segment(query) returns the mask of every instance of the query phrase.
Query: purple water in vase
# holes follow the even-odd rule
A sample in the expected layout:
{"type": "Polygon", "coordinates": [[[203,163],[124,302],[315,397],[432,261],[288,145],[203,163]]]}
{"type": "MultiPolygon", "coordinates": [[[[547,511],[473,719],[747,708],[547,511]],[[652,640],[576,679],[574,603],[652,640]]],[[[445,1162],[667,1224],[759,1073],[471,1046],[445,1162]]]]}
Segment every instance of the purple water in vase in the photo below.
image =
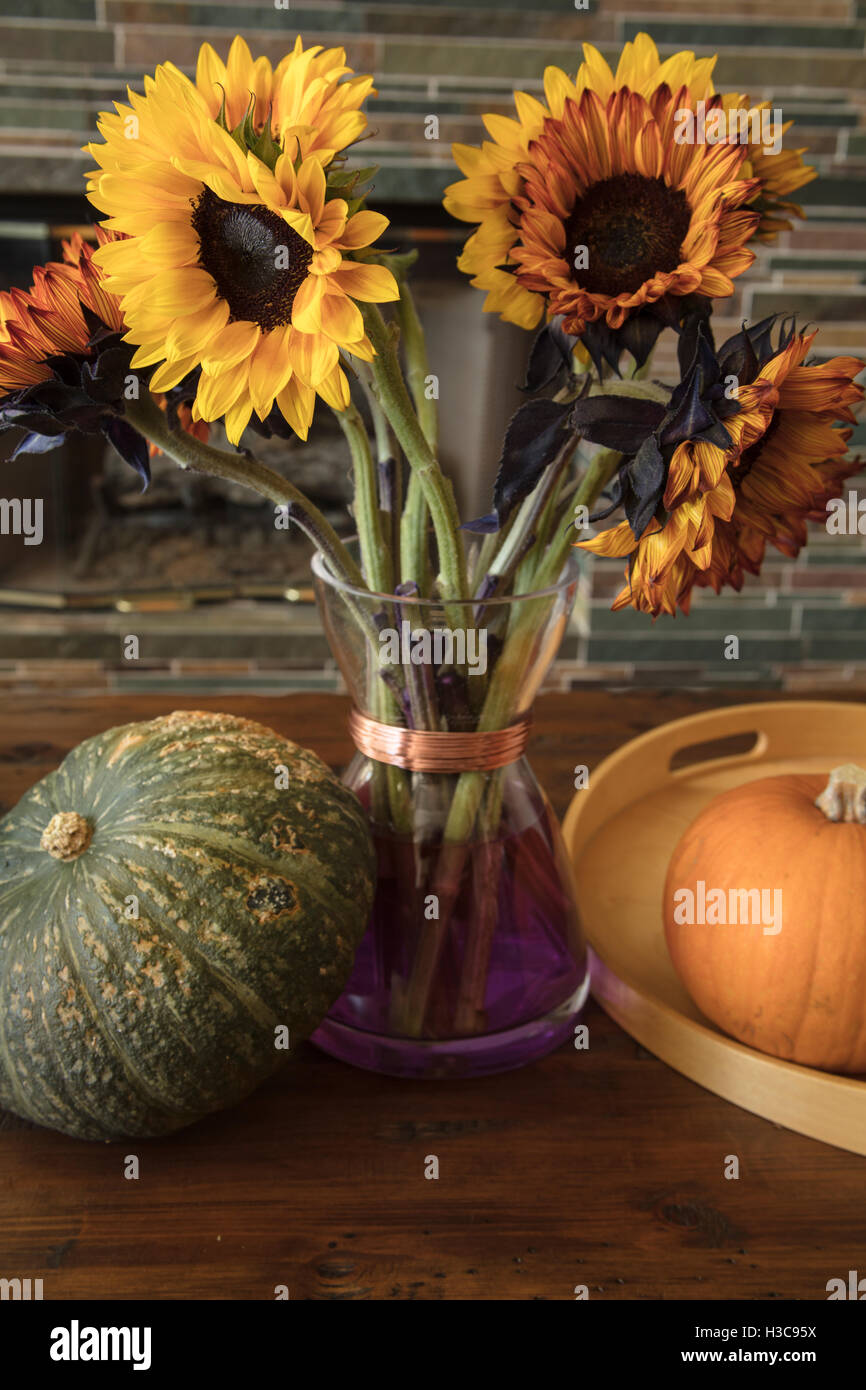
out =
{"type": "MultiPolygon", "coordinates": [[[[377,888],[370,920],[348,985],[312,1039],[320,1048],[351,1064],[387,1074],[425,1078],[483,1075],[515,1068],[544,1055],[571,1037],[589,991],[588,963],[575,907],[571,872],[556,819],[524,756],[495,771],[476,774],[470,833],[451,840],[455,801],[466,788],[466,777],[438,772],[400,773],[396,783],[383,766],[358,753],[343,778],[367,808],[377,856],[377,888]],[[411,824],[411,834],[384,823],[396,790],[402,800],[397,810],[411,824]]],[[[511,611],[485,604],[485,620],[500,633],[518,618],[517,605],[535,604],[523,624],[535,648],[522,663],[515,713],[527,710],[557,643],[574,594],[564,585],[543,595],[509,600],[511,611]]],[[[346,596],[314,566],[328,634],[356,702],[382,720],[381,670],[370,670],[369,641],[350,618],[346,596]]],[[[429,611],[412,616],[431,629],[439,619],[429,611]]]]}

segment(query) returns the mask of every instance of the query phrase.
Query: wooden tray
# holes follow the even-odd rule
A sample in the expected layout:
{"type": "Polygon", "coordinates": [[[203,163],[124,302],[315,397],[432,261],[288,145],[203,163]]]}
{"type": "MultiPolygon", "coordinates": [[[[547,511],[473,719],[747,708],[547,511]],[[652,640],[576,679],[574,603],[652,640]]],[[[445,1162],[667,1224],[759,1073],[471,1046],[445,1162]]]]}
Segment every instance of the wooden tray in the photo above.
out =
{"type": "Polygon", "coordinates": [[[805,701],[734,706],[671,722],[626,744],[591,773],[588,789],[577,792],[562,827],[574,868],[580,914],[591,951],[593,995],[609,1015],[646,1048],[686,1076],[733,1103],[793,1130],[866,1156],[866,1077],[844,1077],[782,1061],[733,1041],[700,1013],[674,971],[666,946],[662,917],[663,888],[668,863],[679,836],[715,794],[748,781],[788,772],[826,772],[842,762],[866,762],[866,705],[805,701]],[[730,750],[699,746],[727,739],[730,750]]]}

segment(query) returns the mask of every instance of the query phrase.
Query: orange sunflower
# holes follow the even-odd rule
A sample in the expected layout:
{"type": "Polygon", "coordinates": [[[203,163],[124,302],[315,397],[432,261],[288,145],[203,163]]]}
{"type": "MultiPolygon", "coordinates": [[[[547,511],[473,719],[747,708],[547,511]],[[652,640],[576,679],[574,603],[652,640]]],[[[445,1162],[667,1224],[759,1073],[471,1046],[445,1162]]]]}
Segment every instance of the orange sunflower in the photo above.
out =
{"type": "MultiPolygon", "coordinates": [[[[90,341],[94,332],[85,319],[83,309],[90,310],[108,330],[118,333],[123,331],[123,319],[117,299],[106,290],[99,272],[93,262],[93,248],[77,233],[63,244],[64,262],[52,262],[34,268],[32,287],[28,292],[17,288],[0,292],[0,394],[51,380],[54,375],[47,359],[68,354],[86,358],[91,356],[90,341]]],[[[115,240],[114,234],[100,230],[96,233],[101,245],[115,240]]]]}
{"type": "Polygon", "coordinates": [[[611,606],[616,610],[630,606],[653,615],[688,611],[693,587],[711,587],[718,593],[726,584],[740,591],[746,573],[759,574],[768,542],[785,555],[795,557],[807,540],[807,520],[824,520],[828,501],[839,496],[846,479],[861,471],[863,461],[846,459],[850,428],[838,428],[837,421],[855,422],[851,407],[863,397],[863,390],[853,379],[866,365],[854,357],[838,357],[819,365],[803,361],[816,334],[796,334],[762,364],[751,382],[738,388],[739,413],[724,421],[734,446],[726,451],[703,439],[679,443],[670,462],[664,499],[665,519],[651,521],[639,540],[626,521],[579,545],[597,555],[630,557],[627,584],[611,606]]]}
{"type": "MultiPolygon", "coordinates": [[[[615,74],[592,44],[583,44],[585,59],[574,80],[556,66],[544,72],[544,103],[525,93],[515,93],[517,120],[493,114],[483,119],[492,140],[477,148],[459,144],[453,146],[454,159],[466,177],[446,189],[445,206],[457,219],[480,224],[468,240],[458,263],[477,287],[487,291],[484,309],[528,329],[538,324],[545,309],[546,284],[539,291],[520,276],[515,248],[521,247],[527,169],[535,168],[537,185],[547,177],[545,158],[552,143],[559,164],[559,147],[566,123],[570,106],[578,106],[586,93],[595,93],[602,106],[588,109],[588,126],[577,138],[578,167],[602,166],[601,179],[624,172],[641,173],[640,123],[629,132],[603,131],[599,126],[622,108],[610,104],[617,94],[628,90],[657,111],[656,95],[677,93],[681,106],[694,108],[701,101],[709,107],[739,108],[749,99],[735,93],[715,94],[711,78],[716,58],[698,58],[686,50],[661,61],[653,41],[644,32],[624,46],[615,74]],[[607,169],[604,161],[618,151],[622,167],[607,169]],[[629,134],[636,148],[628,149],[629,134]]],[[[759,217],[750,234],[770,240],[781,227],[789,225],[779,214],[802,214],[784,198],[815,176],[815,171],[802,163],[802,149],[770,155],[759,141],[752,141],[755,124],[750,118],[769,104],[750,109],[742,159],[733,177],[750,182],[744,200],[759,217]]],[[[569,210],[587,190],[574,187],[570,192],[569,210]]],[[[563,258],[577,279],[571,253],[563,258]]],[[[675,223],[669,223],[669,235],[674,236],[675,223]]],[[[605,195],[593,194],[600,206],[605,195]]],[[[549,229],[556,242],[562,235],[549,229]]]]}
{"type": "Polygon", "coordinates": [[[225,71],[207,44],[202,51],[196,86],[170,63],[145,82],[145,96],[130,93],[130,105],[102,115],[98,125],[105,142],[87,147],[101,167],[89,175],[89,199],[108,216],[105,225],[126,235],[95,254],[111,291],[119,296],[136,367],[159,365],[149,384],[155,392],[168,391],[198,365],[202,366],[192,418],[209,422],[224,417],[228,438],[236,444],[254,412],[264,421],[275,405],[299,436],[306,439],[317,394],[338,411],[349,405],[348,383],[340,363],[340,351],[369,361],[373,354],[356,301],[384,302],[399,297],[395,280],[386,267],[357,260],[388,225],[386,217],[366,210],[352,210],[344,197],[332,195],[323,161],[363,130],[364,118],[355,108],[370,89],[368,79],[340,82],[346,70],[342,51],[303,50],[300,41],[272,74],[264,59],[253,62],[242,40],[234,42],[225,71]],[[245,83],[247,116],[231,131],[224,121],[236,115],[245,83]]]}
{"type": "MultiPolygon", "coordinates": [[[[90,247],[77,233],[63,245],[64,262],[52,262],[34,269],[32,289],[0,292],[0,434],[10,429],[25,430],[12,454],[41,453],[61,445],[69,432],[104,435],[147,483],[149,476],[147,440],[124,418],[129,384],[131,350],[122,342],[123,320],[118,302],[107,289],[90,247]]],[[[98,240],[105,246],[115,243],[114,233],[97,231],[98,240]]]]}
{"type": "Polygon", "coordinates": [[[617,91],[604,103],[594,91],[585,90],[577,102],[567,102],[561,119],[551,118],[532,147],[532,162],[521,166],[524,190],[514,201],[520,212],[520,241],[510,251],[518,283],[539,296],[539,307],[562,317],[564,330],[578,336],[588,324],[603,317],[612,329],[619,328],[631,311],[669,296],[729,296],[733,291],[732,279],[752,264],[755,254],[744,245],[757,227],[759,215],[743,207],[757,185],[739,176],[746,148],[732,143],[677,145],[673,140],[676,112],[689,104],[687,88],[672,94],[663,86],[649,100],[624,88],[617,91]]]}

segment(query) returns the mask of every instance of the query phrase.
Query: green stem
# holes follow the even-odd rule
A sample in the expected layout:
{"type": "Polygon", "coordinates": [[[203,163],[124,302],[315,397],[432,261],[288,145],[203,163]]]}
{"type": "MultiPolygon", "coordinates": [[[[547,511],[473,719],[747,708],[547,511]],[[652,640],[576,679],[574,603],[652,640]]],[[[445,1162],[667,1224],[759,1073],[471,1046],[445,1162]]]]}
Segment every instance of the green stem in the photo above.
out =
{"type": "Polygon", "coordinates": [[[547,588],[556,583],[569,550],[575,544],[570,522],[577,507],[583,504],[589,511],[619,469],[624,455],[612,450],[605,450],[591,461],[579,486],[570,500],[568,512],[562,517],[553,541],[541,559],[533,578],[532,587],[536,590],[547,588]]]}
{"type": "Polygon", "coordinates": [[[354,366],[369,406],[373,423],[377,457],[380,462],[395,456],[395,452],[389,426],[372,386],[372,379],[366,364],[356,360],[354,366]]]}
{"type": "Polygon", "coordinates": [[[429,511],[420,479],[416,471],[411,471],[406,492],[406,501],[400,524],[400,567],[401,581],[405,583],[414,581],[418,586],[420,595],[429,597],[431,585],[431,571],[428,537],[429,511]]]}
{"type": "MultiPolygon", "coordinates": [[[[438,412],[435,399],[428,398],[429,363],[423,330],[408,282],[403,278],[400,282],[400,299],[397,311],[406,363],[407,380],[420,427],[433,453],[438,449],[438,412]]],[[[428,595],[430,586],[430,560],[428,540],[429,511],[419,476],[413,471],[409,479],[405,510],[401,521],[400,570],[402,582],[416,582],[422,595],[428,595]]]]}
{"type": "Polygon", "coordinates": [[[367,365],[355,359],[354,369],[364,392],[372,417],[376,445],[380,523],[390,551],[392,575],[396,576],[399,568],[400,540],[400,529],[403,505],[402,492],[402,471],[399,452],[372,385],[372,376],[367,365]]]}
{"type": "MultiPolygon", "coordinates": [[[[354,509],[363,566],[370,588],[381,594],[390,594],[394,588],[391,552],[384,539],[379,508],[376,470],[365,425],[356,407],[351,403],[344,411],[335,412],[350,448],[354,471],[354,509]]],[[[398,832],[409,834],[412,829],[411,794],[406,773],[395,765],[375,763],[372,770],[371,805],[375,815],[382,817],[381,779],[384,774],[391,823],[398,832]]],[[[379,680],[378,668],[380,647],[373,645],[370,663],[373,674],[373,688],[369,693],[375,719],[394,725],[403,723],[402,712],[393,691],[379,680]]]]}
{"type": "MultiPolygon", "coordinates": [[[[487,786],[491,787],[478,831],[478,840],[492,839],[500,816],[502,772],[488,773],[470,771],[460,774],[448,815],[432,887],[439,901],[439,918],[429,926],[420,943],[403,998],[402,1026],[409,1036],[421,1036],[441,954],[450,926],[450,918],[470,855],[475,852],[470,840],[487,786]]],[[[514,625],[496,665],[478,724],[479,731],[504,728],[513,719],[520,690],[524,690],[540,628],[544,625],[550,598],[534,600],[528,597],[523,605],[515,605],[514,625]]],[[[622,456],[609,452],[592,460],[571,504],[591,506],[617,469],[622,456]]],[[[573,531],[564,524],[537,570],[538,581],[532,589],[550,588],[558,581],[569,548],[573,545],[573,531]]],[[[470,954],[472,981],[465,986],[474,1000],[481,996],[483,983],[477,973],[484,967],[483,940],[486,928],[483,921],[472,934],[477,949],[470,954]]],[[[460,1024],[471,1027],[471,1011],[468,1007],[469,994],[463,994],[460,1007],[460,1024]]]]}
{"type": "Polygon", "coordinates": [[[400,299],[397,311],[407,368],[407,380],[421,428],[431,449],[435,452],[438,445],[438,412],[435,398],[427,397],[427,387],[430,374],[425,338],[408,282],[404,280],[400,283],[400,299]]]}
{"type": "Polygon", "coordinates": [[[292,517],[324,555],[333,575],[356,587],[365,587],[362,574],[334,529],[317,508],[290,482],[246,453],[229,453],[205,444],[183,431],[172,431],[165,415],[149,392],[136,401],[127,402],[124,415],[133,427],[154,443],[183,468],[228,480],[249,488],[277,505],[290,508],[292,517]]]}
{"type": "Polygon", "coordinates": [[[377,355],[371,366],[376,394],[413,471],[418,478],[433,521],[437,542],[445,598],[461,599],[467,596],[466,566],[456,504],[450,482],[444,477],[416,416],[400,368],[393,337],[386,326],[376,305],[364,304],[363,311],[368,335],[377,355]]]}
{"type": "Polygon", "coordinates": [[[390,548],[386,546],[381,524],[376,469],[371,453],[367,432],[360,414],[353,403],[346,410],[334,412],[349,445],[354,469],[354,512],[364,570],[369,587],[378,593],[389,594],[393,591],[393,572],[390,548]]]}

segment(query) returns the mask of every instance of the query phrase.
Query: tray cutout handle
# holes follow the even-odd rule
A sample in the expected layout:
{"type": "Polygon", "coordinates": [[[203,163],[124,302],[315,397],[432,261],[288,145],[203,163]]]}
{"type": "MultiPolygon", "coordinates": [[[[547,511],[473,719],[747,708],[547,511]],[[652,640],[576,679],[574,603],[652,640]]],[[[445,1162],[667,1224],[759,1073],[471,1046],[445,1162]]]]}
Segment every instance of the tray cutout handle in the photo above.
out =
{"type": "Polygon", "coordinates": [[[670,773],[679,772],[703,763],[719,761],[729,757],[761,756],[766,742],[765,736],[756,729],[727,734],[716,738],[685,745],[676,749],[670,756],[668,768],[670,773]]]}

